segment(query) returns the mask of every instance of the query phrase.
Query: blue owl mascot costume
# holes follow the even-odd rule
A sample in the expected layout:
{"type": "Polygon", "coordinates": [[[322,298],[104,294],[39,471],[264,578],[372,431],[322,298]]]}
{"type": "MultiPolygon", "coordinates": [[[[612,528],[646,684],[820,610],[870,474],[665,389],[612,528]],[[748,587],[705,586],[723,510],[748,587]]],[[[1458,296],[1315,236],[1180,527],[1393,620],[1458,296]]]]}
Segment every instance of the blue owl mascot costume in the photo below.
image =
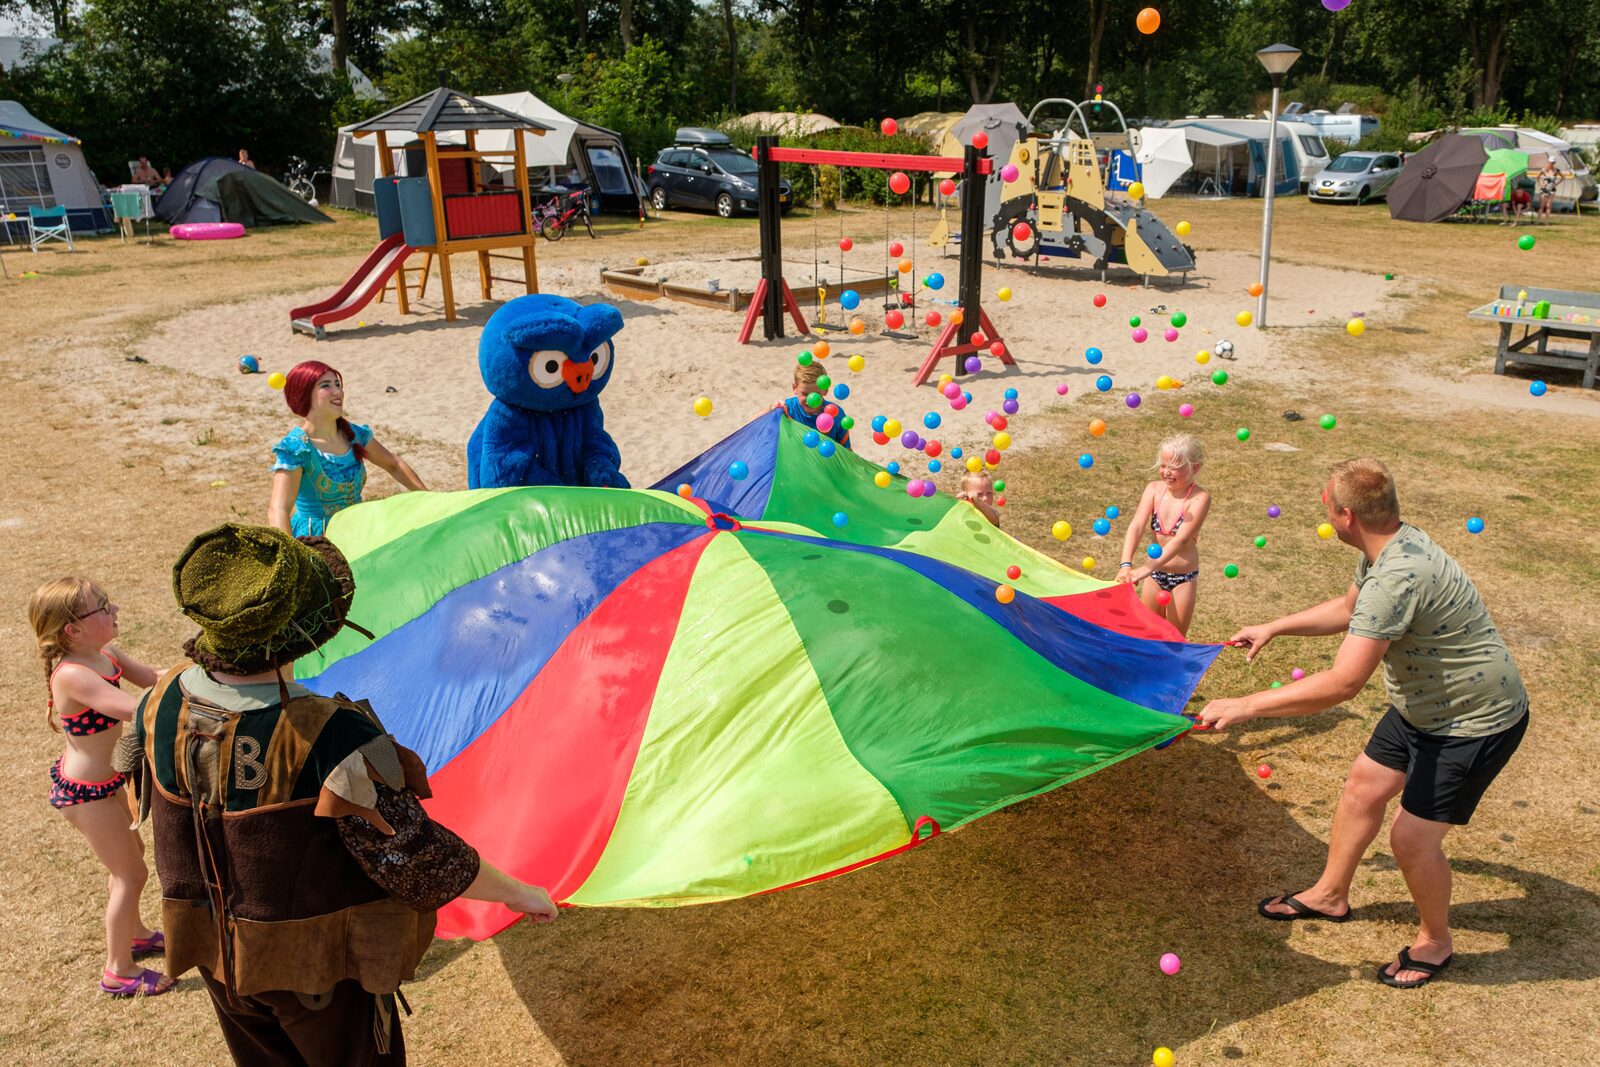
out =
{"type": "Polygon", "coordinates": [[[619,310],[607,304],[581,305],[565,297],[539,294],[518,297],[499,308],[486,323],[478,346],[481,376],[494,399],[467,442],[468,488],[552,485],[628,488],[630,484],[620,471],[620,450],[604,429],[599,396],[608,382],[614,362],[613,336],[624,326],[619,310]]]}

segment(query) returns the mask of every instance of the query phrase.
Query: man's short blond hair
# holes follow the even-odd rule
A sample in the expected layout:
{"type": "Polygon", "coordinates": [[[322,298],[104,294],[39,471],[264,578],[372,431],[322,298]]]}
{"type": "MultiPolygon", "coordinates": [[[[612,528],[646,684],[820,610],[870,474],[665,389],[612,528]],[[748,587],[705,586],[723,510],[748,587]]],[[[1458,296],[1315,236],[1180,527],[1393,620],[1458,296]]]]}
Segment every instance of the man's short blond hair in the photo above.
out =
{"type": "Polygon", "coordinates": [[[1349,509],[1365,527],[1381,529],[1396,525],[1400,520],[1400,510],[1394,480],[1386,466],[1375,458],[1358,458],[1341,462],[1331,468],[1331,487],[1329,503],[1336,509],[1349,509]]]}

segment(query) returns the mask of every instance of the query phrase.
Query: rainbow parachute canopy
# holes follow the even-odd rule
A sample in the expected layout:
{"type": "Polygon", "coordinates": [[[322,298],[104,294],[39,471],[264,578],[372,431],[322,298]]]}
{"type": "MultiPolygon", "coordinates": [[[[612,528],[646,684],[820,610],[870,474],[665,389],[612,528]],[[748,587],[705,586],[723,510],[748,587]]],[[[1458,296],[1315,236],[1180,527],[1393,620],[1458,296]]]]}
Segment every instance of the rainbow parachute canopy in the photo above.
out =
{"type": "MultiPolygon", "coordinates": [[[[402,495],[341,511],[329,532],[350,560],[358,587],[351,616],[378,635],[372,642],[349,630],[295,667],[311,689],[368,698],[399,741],[418,752],[432,771],[430,813],[480,848],[487,859],[570,905],[666,906],[723,900],[810,882],[881,859],[1000,807],[1062,785],[1181,734],[1188,722],[1176,717],[1218,648],[1143,638],[1103,628],[1032,594],[1069,591],[1068,601],[1101,587],[988,528],[967,531],[945,498],[917,500],[870,485],[874,466],[844,451],[827,458],[798,444],[798,426],[776,414],[752,426],[772,436],[772,449],[747,461],[771,488],[764,509],[818,522],[734,518],[723,505],[662,491],[540,488],[402,495]],[[994,598],[1006,566],[1021,559],[1024,573],[1011,604],[994,598]],[[841,530],[831,517],[844,507],[852,516],[841,530]],[[854,488],[862,474],[876,498],[854,488]]],[[[517,920],[504,906],[457,900],[440,912],[440,936],[490,937],[517,920]]]]}

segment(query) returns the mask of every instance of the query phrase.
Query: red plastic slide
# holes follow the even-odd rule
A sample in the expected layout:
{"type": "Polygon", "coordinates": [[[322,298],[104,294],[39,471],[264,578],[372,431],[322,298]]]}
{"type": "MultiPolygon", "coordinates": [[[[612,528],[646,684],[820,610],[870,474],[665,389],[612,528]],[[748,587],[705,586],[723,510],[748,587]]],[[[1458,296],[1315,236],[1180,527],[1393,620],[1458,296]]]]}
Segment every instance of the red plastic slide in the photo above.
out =
{"type": "Polygon", "coordinates": [[[313,334],[319,340],[325,337],[324,325],[353,316],[381,292],[385,284],[415,249],[405,244],[402,234],[394,234],[380,242],[344,284],[330,297],[317,303],[292,309],[289,314],[292,330],[313,334]]]}

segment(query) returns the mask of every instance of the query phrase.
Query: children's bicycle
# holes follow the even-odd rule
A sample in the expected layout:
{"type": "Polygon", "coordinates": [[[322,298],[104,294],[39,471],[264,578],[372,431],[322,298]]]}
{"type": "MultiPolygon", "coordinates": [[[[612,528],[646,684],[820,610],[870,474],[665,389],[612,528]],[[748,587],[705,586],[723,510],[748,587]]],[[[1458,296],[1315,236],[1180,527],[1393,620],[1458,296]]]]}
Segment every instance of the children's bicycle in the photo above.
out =
{"type": "Polygon", "coordinates": [[[583,225],[591,238],[596,238],[587,204],[586,192],[582,189],[558,194],[547,201],[535,207],[532,218],[533,231],[553,242],[561,239],[567,231],[577,225],[583,225]]]}

